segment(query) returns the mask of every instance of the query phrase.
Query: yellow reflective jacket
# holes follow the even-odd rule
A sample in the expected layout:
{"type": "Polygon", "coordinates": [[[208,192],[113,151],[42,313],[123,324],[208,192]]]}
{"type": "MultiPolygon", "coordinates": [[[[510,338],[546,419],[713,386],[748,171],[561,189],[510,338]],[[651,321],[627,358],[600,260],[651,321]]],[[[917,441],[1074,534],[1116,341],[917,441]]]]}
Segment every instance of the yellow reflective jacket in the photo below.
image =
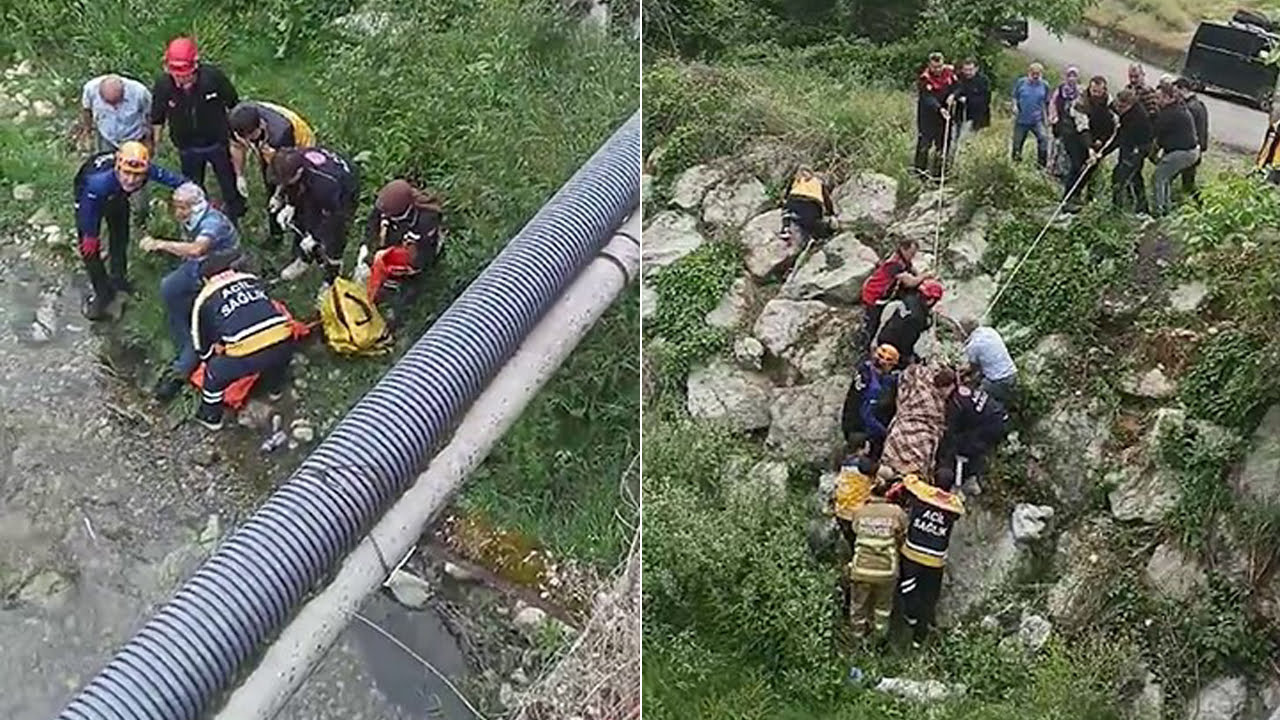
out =
{"type": "Polygon", "coordinates": [[[865,503],[870,496],[873,478],[863,474],[854,466],[842,466],[836,482],[834,497],[834,511],[836,516],[843,520],[852,520],[855,511],[865,503]]]}

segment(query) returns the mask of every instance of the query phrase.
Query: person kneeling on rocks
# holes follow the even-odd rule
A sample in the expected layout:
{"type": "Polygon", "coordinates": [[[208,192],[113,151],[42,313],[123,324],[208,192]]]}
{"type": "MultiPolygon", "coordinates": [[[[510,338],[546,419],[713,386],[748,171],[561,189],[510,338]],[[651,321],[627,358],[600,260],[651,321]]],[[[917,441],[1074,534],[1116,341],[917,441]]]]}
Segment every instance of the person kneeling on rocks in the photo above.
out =
{"type": "Polygon", "coordinates": [[[1017,388],[1017,368],[1000,333],[990,326],[979,326],[976,321],[967,320],[961,323],[961,327],[967,336],[965,347],[965,355],[968,365],[965,371],[966,376],[980,373],[981,380],[979,389],[987,393],[997,400],[1006,408],[1011,406],[1017,388]]]}
{"type": "Polygon", "coordinates": [[[928,275],[917,274],[912,264],[919,248],[916,240],[905,238],[899,241],[894,252],[875,269],[862,284],[861,299],[864,309],[864,325],[858,347],[859,356],[869,348],[880,325],[883,309],[890,302],[898,298],[908,290],[916,288],[928,275]]]}
{"type": "Polygon", "coordinates": [[[842,429],[847,443],[856,435],[861,435],[869,445],[869,456],[873,459],[879,459],[893,416],[898,374],[896,370],[899,360],[899,352],[891,345],[885,344],[877,348],[873,356],[860,364],[851,382],[842,410],[842,429]]]}
{"type": "Polygon", "coordinates": [[[923,280],[915,291],[907,292],[901,300],[896,300],[885,306],[880,325],[875,341],[878,346],[887,344],[895,348],[900,356],[899,367],[904,367],[916,360],[914,349],[920,337],[933,323],[933,308],[943,297],[944,289],[941,283],[934,278],[923,280]]]}
{"type": "Polygon", "coordinates": [[[1008,412],[1000,402],[982,390],[976,390],[960,385],[953,392],[947,404],[947,429],[940,443],[937,455],[939,472],[943,469],[949,469],[962,483],[967,480],[980,478],[985,465],[985,457],[1006,437],[1009,421],[1008,412]]]}
{"type": "Polygon", "coordinates": [[[901,562],[897,590],[902,617],[911,632],[913,648],[920,648],[934,622],[951,535],[956,521],[965,513],[962,500],[951,492],[955,478],[949,468],[937,472],[935,485],[930,485],[915,475],[908,475],[886,495],[893,502],[906,500],[908,520],[906,534],[901,550],[901,562]]]}
{"type": "Polygon", "coordinates": [[[224,391],[237,380],[257,373],[273,401],[282,395],[288,370],[296,345],[289,317],[270,299],[260,278],[233,268],[239,256],[237,251],[214,254],[201,261],[200,272],[204,285],[196,299],[192,310],[191,339],[195,351],[205,363],[201,401],[195,419],[211,431],[222,427],[224,391]]]}
{"type": "Polygon", "coordinates": [[[899,553],[906,533],[907,516],[902,508],[887,501],[885,496],[888,485],[877,482],[870,490],[869,498],[852,514],[852,526],[856,539],[853,544],[853,557],[848,566],[851,593],[849,614],[851,626],[856,634],[865,635],[869,626],[876,637],[883,636],[887,631],[892,609],[895,585],[899,569],[899,553]]]}
{"type": "Polygon", "coordinates": [[[835,210],[827,184],[808,167],[801,167],[797,172],[785,197],[783,219],[782,238],[801,241],[829,236],[835,223],[835,210]],[[799,227],[806,236],[802,238],[790,238],[790,228],[793,224],[799,227]]]}

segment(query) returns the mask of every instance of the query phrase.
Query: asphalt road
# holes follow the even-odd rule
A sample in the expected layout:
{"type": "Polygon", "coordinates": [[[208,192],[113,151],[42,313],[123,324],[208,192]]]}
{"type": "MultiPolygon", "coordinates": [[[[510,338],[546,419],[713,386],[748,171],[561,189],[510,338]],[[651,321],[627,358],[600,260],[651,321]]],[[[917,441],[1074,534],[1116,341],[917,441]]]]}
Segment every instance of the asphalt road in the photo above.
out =
{"type": "MultiPolygon", "coordinates": [[[[1082,38],[1065,34],[1060,40],[1039,22],[1029,21],[1029,38],[1017,48],[1033,59],[1061,70],[1071,64],[1078,66],[1083,77],[1100,74],[1109,78],[1113,89],[1127,84],[1127,69],[1132,60],[1116,52],[1102,48],[1082,38]]],[[[1256,152],[1266,132],[1268,121],[1268,114],[1247,105],[1218,98],[1201,93],[1209,113],[1209,130],[1213,142],[1233,149],[1251,153],[1256,152]]],[[[1155,84],[1163,74],[1173,74],[1168,70],[1144,63],[1149,84],[1155,84]]]]}

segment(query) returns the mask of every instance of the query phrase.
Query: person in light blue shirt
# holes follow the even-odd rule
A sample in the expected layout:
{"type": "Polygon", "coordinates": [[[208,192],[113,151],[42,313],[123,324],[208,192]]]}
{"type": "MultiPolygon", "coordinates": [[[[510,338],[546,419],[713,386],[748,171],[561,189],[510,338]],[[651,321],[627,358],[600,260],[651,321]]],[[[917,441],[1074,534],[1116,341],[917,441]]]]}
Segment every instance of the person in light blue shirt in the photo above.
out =
{"type": "MultiPolygon", "coordinates": [[[[149,119],[152,98],[150,90],[139,81],[108,73],[90,80],[83,85],[81,102],[82,110],[79,130],[82,147],[99,153],[117,150],[123,143],[131,141],[141,142],[154,155],[149,119]]],[[[148,219],[150,195],[145,185],[141,190],[130,197],[134,218],[138,227],[145,227],[148,219]]]]}
{"type": "Polygon", "coordinates": [[[1015,117],[1014,122],[1012,148],[1012,158],[1015,163],[1021,161],[1022,149],[1028,133],[1035,135],[1037,146],[1037,165],[1043,169],[1047,164],[1048,152],[1048,136],[1045,129],[1045,121],[1048,111],[1050,88],[1043,78],[1043,66],[1038,63],[1032,63],[1029,67],[1028,74],[1016,81],[1012,92],[1013,109],[1015,117]]]}
{"type": "Polygon", "coordinates": [[[968,373],[980,373],[982,378],[979,389],[998,400],[1006,408],[1010,406],[1016,391],[1017,368],[999,332],[988,326],[979,326],[973,321],[962,324],[962,328],[969,334],[965,347],[965,355],[969,366],[968,373]]]}

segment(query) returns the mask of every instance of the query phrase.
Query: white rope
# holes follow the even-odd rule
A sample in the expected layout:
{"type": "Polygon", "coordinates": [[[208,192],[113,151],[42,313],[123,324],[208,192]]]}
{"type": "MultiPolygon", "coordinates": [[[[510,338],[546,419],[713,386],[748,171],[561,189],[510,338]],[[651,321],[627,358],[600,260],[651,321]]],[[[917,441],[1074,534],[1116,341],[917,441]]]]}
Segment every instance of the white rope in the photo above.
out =
{"type": "Polygon", "coordinates": [[[472,712],[475,717],[485,720],[485,716],[478,710],[471,703],[448,678],[439,671],[431,664],[389,632],[357,611],[353,616],[384,636],[431,672],[445,684],[466,707],[472,712]]]}
{"type": "Polygon", "coordinates": [[[1073,198],[1077,189],[1097,161],[1092,156],[1080,170],[1074,184],[1059,203],[1050,217],[1033,242],[1001,284],[987,307],[980,318],[980,321],[985,321],[1006,289],[1011,285],[1013,279],[1026,261],[1035,250],[1043,239],[1068,201],[1073,198]]]}
{"type": "MultiPolygon", "coordinates": [[[[940,175],[935,204],[935,223],[932,262],[936,269],[940,264],[941,260],[939,253],[940,245],[940,238],[943,221],[943,214],[942,210],[951,135],[952,112],[950,110],[944,122],[944,133],[942,153],[940,160],[940,175]]],[[[931,352],[937,352],[938,345],[937,338],[937,321],[930,323],[930,343],[932,347],[931,352]]]]}

